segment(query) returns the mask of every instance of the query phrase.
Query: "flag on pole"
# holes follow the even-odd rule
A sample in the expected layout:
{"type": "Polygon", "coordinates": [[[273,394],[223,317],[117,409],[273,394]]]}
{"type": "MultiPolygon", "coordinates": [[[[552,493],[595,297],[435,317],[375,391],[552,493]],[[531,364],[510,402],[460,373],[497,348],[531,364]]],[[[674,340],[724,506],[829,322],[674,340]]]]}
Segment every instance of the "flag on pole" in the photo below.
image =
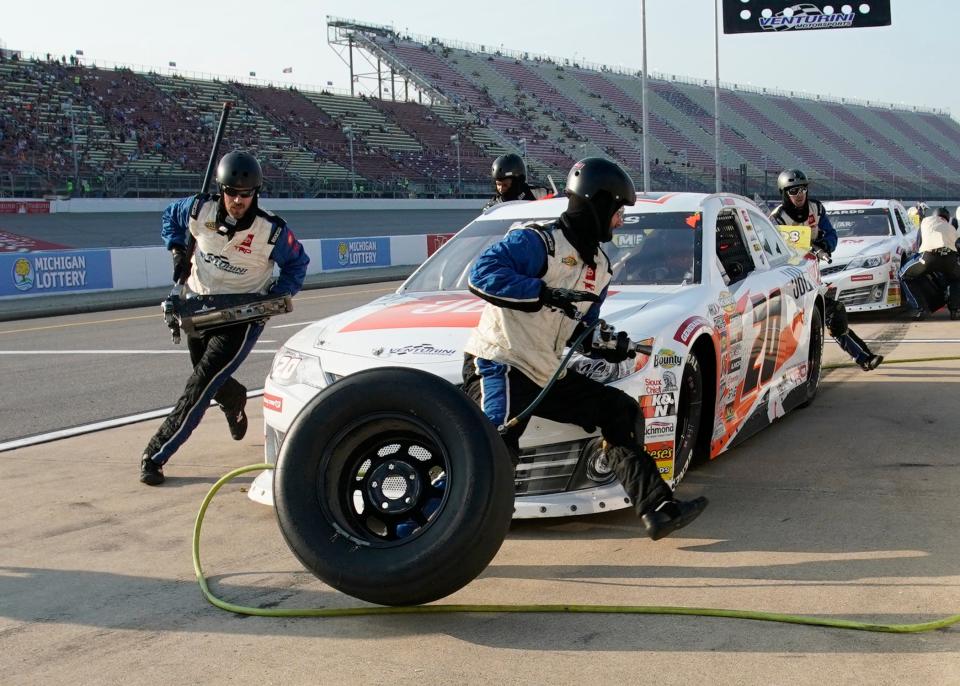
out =
{"type": "Polygon", "coordinates": [[[293,72],[293,68],[291,67],[285,67],[287,68],[283,68],[282,73],[291,73],[293,72]]]}

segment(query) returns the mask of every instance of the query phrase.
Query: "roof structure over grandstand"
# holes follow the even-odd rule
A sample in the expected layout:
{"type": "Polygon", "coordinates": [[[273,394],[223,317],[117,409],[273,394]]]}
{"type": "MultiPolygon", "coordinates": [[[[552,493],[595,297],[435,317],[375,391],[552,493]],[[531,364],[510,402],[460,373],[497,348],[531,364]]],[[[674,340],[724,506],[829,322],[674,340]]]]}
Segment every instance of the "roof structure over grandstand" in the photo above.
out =
{"type": "MultiPolygon", "coordinates": [[[[350,64],[361,94],[353,97],[329,88],[266,83],[251,79],[186,74],[177,70],[96,66],[77,58],[26,56],[11,50],[0,55],[0,194],[27,195],[85,188],[93,195],[167,195],[195,191],[222,101],[236,102],[224,144],[251,150],[263,160],[270,193],[311,198],[324,195],[421,196],[481,195],[489,192],[490,161],[508,150],[524,155],[534,179],[562,181],[574,160],[595,154],[617,160],[639,181],[642,167],[640,83],[636,70],[399,33],[390,27],[330,17],[327,42],[350,64]]],[[[819,197],[874,197],[947,198],[960,196],[960,125],[943,111],[724,84],[721,93],[721,159],[725,189],[773,197],[776,173],[786,167],[801,167],[814,179],[819,197]]],[[[676,190],[713,189],[714,137],[712,84],[693,79],[653,73],[648,80],[648,132],[652,188],[676,190]]]]}

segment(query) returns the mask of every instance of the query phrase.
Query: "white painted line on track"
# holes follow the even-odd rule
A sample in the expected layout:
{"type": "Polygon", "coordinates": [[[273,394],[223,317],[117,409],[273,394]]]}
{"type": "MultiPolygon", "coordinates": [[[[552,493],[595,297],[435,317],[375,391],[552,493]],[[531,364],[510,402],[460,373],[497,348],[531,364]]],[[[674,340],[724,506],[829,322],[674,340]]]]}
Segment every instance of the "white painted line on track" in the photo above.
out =
{"type": "Polygon", "coordinates": [[[273,329],[277,329],[293,327],[298,326],[307,326],[312,324],[320,320],[311,320],[311,321],[292,323],[277,325],[273,325],[269,328],[273,329]]]}
{"type": "MultiPolygon", "coordinates": [[[[132,349],[126,350],[122,349],[120,350],[11,350],[0,350],[0,355],[55,355],[78,354],[127,354],[131,355],[142,354],[188,354],[190,350],[184,349],[140,350],[132,349]]],[[[251,353],[268,354],[274,354],[279,351],[276,349],[253,349],[251,353]]]]}
{"type": "MultiPolygon", "coordinates": [[[[863,340],[868,343],[872,343],[889,344],[893,345],[905,343],[908,344],[926,344],[949,343],[960,343],[960,339],[956,338],[950,339],[946,338],[942,339],[886,339],[868,338],[863,340]]],[[[831,338],[829,342],[836,344],[836,341],[831,338]]]]}
{"type": "MultiPolygon", "coordinates": [[[[138,414],[126,416],[46,433],[0,443],[0,452],[12,450],[67,438],[153,419],[164,417],[172,411],[173,406],[138,414]]],[[[247,398],[263,396],[263,388],[247,391],[247,398]]],[[[211,401],[211,407],[217,404],[211,401]]]]}

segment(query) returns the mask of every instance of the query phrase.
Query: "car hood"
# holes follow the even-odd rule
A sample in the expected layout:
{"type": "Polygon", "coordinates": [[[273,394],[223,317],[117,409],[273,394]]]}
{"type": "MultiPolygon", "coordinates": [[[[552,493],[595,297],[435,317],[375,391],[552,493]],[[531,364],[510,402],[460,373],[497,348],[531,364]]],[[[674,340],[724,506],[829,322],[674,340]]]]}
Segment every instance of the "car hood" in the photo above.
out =
{"type": "MultiPolygon", "coordinates": [[[[479,321],[485,302],[467,292],[396,294],[383,297],[369,304],[320,321],[298,332],[286,343],[286,347],[324,359],[335,358],[342,364],[350,357],[363,364],[359,367],[397,365],[431,366],[462,362],[463,349],[470,332],[479,321]]],[[[636,314],[652,301],[661,299],[684,288],[680,286],[634,287],[609,292],[601,314],[606,321],[614,325],[636,314]]],[[[324,370],[340,374],[356,371],[332,369],[324,363],[324,370]]]]}
{"type": "Polygon", "coordinates": [[[899,246],[897,239],[891,236],[865,236],[857,237],[841,238],[832,256],[834,261],[848,260],[856,257],[881,254],[888,251],[895,252],[899,246]]]}

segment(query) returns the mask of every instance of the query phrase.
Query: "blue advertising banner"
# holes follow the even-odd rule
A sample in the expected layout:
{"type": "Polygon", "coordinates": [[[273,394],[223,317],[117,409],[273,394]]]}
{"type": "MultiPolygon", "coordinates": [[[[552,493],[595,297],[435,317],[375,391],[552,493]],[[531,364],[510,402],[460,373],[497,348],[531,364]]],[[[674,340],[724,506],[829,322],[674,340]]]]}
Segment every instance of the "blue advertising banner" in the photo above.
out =
{"type": "Polygon", "coordinates": [[[55,293],[77,292],[113,288],[111,257],[110,250],[83,250],[79,251],[48,251],[29,253],[0,254],[0,296],[18,295],[27,296],[55,293]]]}
{"type": "Polygon", "coordinates": [[[370,267],[377,267],[390,266],[391,262],[390,249],[390,239],[386,237],[367,238],[321,239],[321,264],[323,270],[331,270],[370,267]]]}

